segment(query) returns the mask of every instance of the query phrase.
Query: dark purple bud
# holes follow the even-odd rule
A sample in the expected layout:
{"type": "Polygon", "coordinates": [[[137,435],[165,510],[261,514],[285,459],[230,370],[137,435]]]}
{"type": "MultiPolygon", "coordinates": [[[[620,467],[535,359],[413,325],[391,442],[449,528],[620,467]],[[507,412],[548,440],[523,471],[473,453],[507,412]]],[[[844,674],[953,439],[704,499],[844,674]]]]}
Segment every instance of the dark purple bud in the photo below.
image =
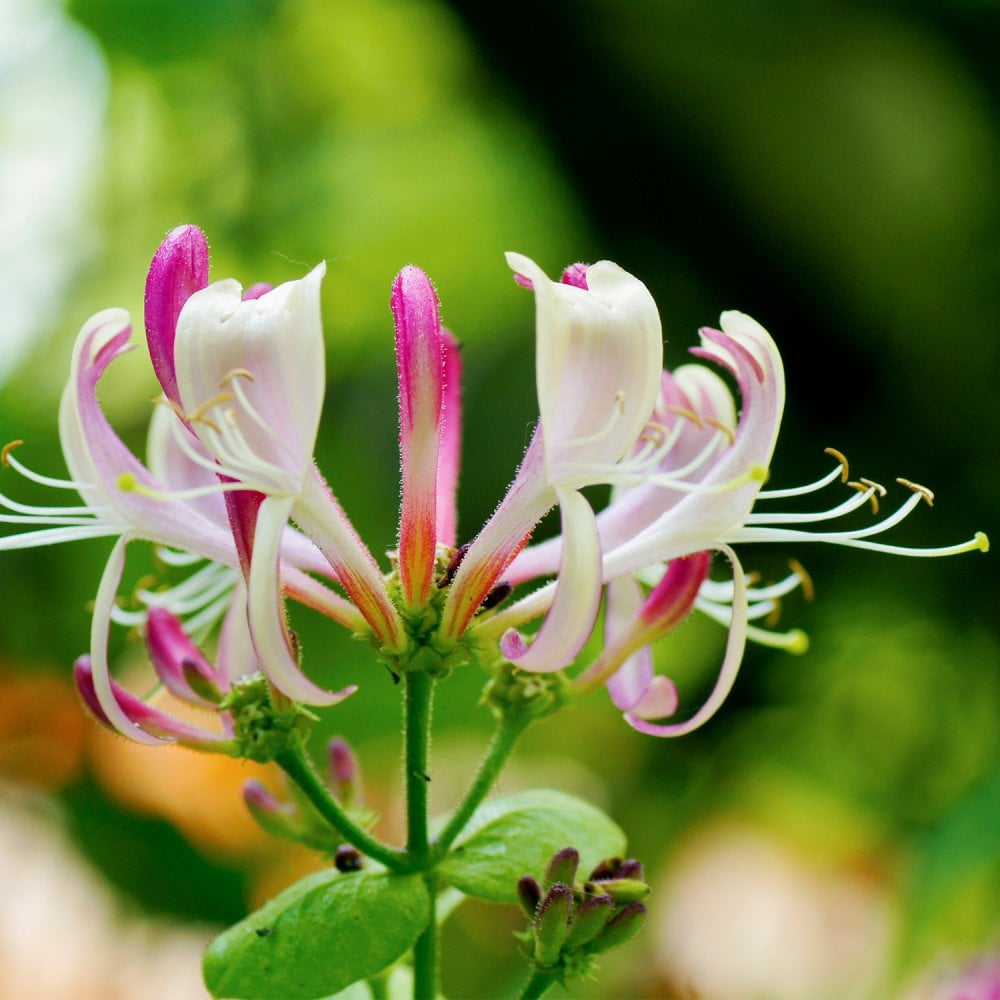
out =
{"type": "Polygon", "coordinates": [[[559,851],[554,855],[546,869],[544,880],[546,885],[564,884],[572,888],[575,880],[580,858],[578,850],[572,847],[568,847],[559,851]]]}
{"type": "Polygon", "coordinates": [[[642,903],[634,902],[628,904],[608,922],[599,937],[592,941],[587,950],[591,953],[604,952],[623,945],[636,934],[642,925],[646,915],[646,908],[642,903]]]}
{"type": "Polygon", "coordinates": [[[442,589],[450,585],[462,562],[470,547],[470,543],[465,543],[456,549],[445,569],[444,573],[437,584],[438,588],[442,589]]]}
{"type": "Polygon", "coordinates": [[[535,918],[541,899],[541,889],[536,879],[530,875],[524,875],[517,883],[518,898],[527,916],[531,919],[535,918]]]}
{"type": "Polygon", "coordinates": [[[619,870],[625,861],[620,857],[614,856],[600,861],[590,874],[588,881],[593,882],[616,877],[619,870]]]}
{"type": "Polygon", "coordinates": [[[184,224],[172,230],[158,248],[152,260],[146,281],[144,311],[148,347],[154,371],[166,397],[180,406],[174,363],[174,342],[178,318],[185,303],[191,295],[207,286],[209,265],[207,240],[199,227],[184,224]]]}
{"type": "Polygon", "coordinates": [[[485,611],[496,607],[508,598],[513,592],[513,586],[506,581],[501,581],[488,593],[480,605],[479,611],[485,611]]]}
{"type": "Polygon", "coordinates": [[[615,877],[621,879],[632,879],[643,880],[644,876],[642,863],[636,859],[626,859],[621,865],[618,870],[615,877]]]}
{"type": "Polygon", "coordinates": [[[361,853],[351,845],[343,844],[337,848],[334,859],[335,867],[341,872],[352,872],[360,870],[363,865],[363,859],[361,853]]]}
{"type": "Polygon", "coordinates": [[[561,276],[561,282],[565,284],[588,290],[587,275],[589,265],[577,262],[565,268],[561,276]]]}
{"type": "Polygon", "coordinates": [[[614,911],[615,905],[614,901],[609,895],[588,896],[577,908],[565,946],[565,951],[574,951],[593,940],[602,930],[614,911]]]}
{"type": "Polygon", "coordinates": [[[573,902],[573,893],[569,886],[560,882],[549,890],[539,907],[534,921],[535,943],[533,957],[536,964],[542,968],[552,967],[558,963],[561,951],[569,933],[573,902]]]}

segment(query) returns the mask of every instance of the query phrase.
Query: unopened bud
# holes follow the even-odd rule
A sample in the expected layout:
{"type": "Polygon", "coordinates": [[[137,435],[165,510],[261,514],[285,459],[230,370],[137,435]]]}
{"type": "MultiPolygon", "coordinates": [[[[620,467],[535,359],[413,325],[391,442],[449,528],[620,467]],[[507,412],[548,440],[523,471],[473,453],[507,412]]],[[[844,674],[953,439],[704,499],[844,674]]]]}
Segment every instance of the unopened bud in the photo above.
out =
{"type": "Polygon", "coordinates": [[[534,923],[535,937],[534,960],[537,965],[544,968],[551,967],[558,963],[562,947],[568,937],[573,901],[573,894],[569,886],[560,883],[550,889],[539,907],[534,923]]]}
{"type": "Polygon", "coordinates": [[[602,859],[595,867],[590,874],[588,881],[595,881],[612,878],[616,877],[620,868],[624,863],[624,859],[616,856],[602,859]]]}
{"type": "Polygon", "coordinates": [[[588,952],[595,953],[607,951],[623,945],[635,935],[641,927],[646,915],[646,908],[642,903],[632,902],[627,905],[608,922],[599,937],[592,941],[588,948],[588,952]]]}
{"type": "Polygon", "coordinates": [[[585,891],[589,893],[601,893],[609,895],[618,904],[637,901],[646,897],[650,890],[648,884],[637,879],[617,878],[585,883],[585,891]]]}
{"type": "Polygon", "coordinates": [[[355,755],[346,741],[340,737],[334,737],[330,742],[328,748],[329,773],[328,784],[335,797],[348,807],[360,798],[360,770],[355,755]]]}
{"type": "Polygon", "coordinates": [[[254,818],[265,831],[275,836],[291,839],[297,839],[299,832],[299,825],[296,821],[296,809],[291,803],[281,801],[267,788],[261,782],[250,778],[243,786],[243,797],[248,809],[254,818]]]}
{"type": "Polygon", "coordinates": [[[578,851],[572,847],[568,847],[559,851],[554,855],[546,869],[544,880],[546,885],[554,885],[560,883],[573,887],[580,859],[578,851]]]}
{"type": "Polygon", "coordinates": [[[541,889],[536,879],[530,875],[525,875],[517,883],[518,898],[526,914],[530,919],[534,919],[541,901],[541,889]]]}
{"type": "Polygon", "coordinates": [[[576,910],[565,946],[565,951],[574,951],[587,944],[600,934],[614,910],[615,905],[613,899],[607,895],[599,895],[586,898],[576,910]]]}

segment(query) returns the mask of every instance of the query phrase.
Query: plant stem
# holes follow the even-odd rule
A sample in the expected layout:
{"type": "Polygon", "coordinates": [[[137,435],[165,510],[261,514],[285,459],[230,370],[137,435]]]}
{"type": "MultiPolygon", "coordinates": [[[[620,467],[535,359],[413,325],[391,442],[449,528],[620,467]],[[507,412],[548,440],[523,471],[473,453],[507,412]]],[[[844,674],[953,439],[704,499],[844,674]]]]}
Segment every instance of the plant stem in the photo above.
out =
{"type": "Polygon", "coordinates": [[[514,721],[504,718],[495,733],[486,756],[483,760],[477,773],[464,798],[434,843],[434,853],[436,861],[442,859],[454,841],[462,832],[474,812],[493,786],[508,758],[518,738],[527,726],[527,719],[514,721]]]}
{"type": "Polygon", "coordinates": [[[394,871],[406,871],[410,868],[403,853],[383,843],[356,824],[333,797],[316,772],[314,767],[301,745],[297,745],[279,754],[275,759],[278,764],[295,783],[299,786],[322,817],[360,851],[394,871]]]}
{"type": "MultiPolygon", "coordinates": [[[[405,774],[407,830],[407,856],[412,869],[426,871],[432,866],[428,826],[429,757],[434,679],[422,671],[404,672],[405,694],[405,774]]],[[[438,932],[435,912],[436,880],[430,873],[425,878],[431,901],[428,923],[413,947],[414,976],[413,993],[415,1000],[433,1000],[437,996],[438,932]]]]}
{"type": "Polygon", "coordinates": [[[556,981],[556,975],[552,972],[545,971],[540,969],[534,969],[529,979],[518,996],[518,1000],[536,1000],[544,995],[556,981]]]}

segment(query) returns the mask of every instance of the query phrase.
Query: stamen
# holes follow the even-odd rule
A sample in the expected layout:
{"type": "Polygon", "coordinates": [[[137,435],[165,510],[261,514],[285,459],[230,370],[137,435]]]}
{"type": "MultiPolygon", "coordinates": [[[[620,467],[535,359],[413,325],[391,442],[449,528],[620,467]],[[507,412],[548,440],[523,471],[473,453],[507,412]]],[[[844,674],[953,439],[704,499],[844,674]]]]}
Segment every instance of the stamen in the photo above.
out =
{"type": "Polygon", "coordinates": [[[188,417],[189,423],[202,422],[212,427],[212,422],[206,418],[206,414],[216,406],[234,399],[233,393],[228,391],[224,391],[200,404],[188,417]]]}
{"type": "Polygon", "coordinates": [[[122,492],[135,493],[148,498],[165,502],[184,501],[228,492],[241,491],[268,492],[259,484],[247,484],[239,482],[222,482],[186,490],[170,491],[159,490],[143,484],[131,473],[122,473],[117,480],[117,486],[122,492]]]}
{"type": "Polygon", "coordinates": [[[841,480],[845,485],[849,480],[849,464],[845,455],[837,449],[830,447],[824,448],[824,453],[838,460],[841,465],[841,480]]]}
{"type": "Polygon", "coordinates": [[[794,575],[798,577],[800,582],[804,600],[810,602],[814,600],[815,596],[815,589],[811,577],[797,559],[793,558],[788,560],[788,565],[794,575]]]}
{"type": "Polygon", "coordinates": [[[776,598],[773,602],[773,606],[770,612],[764,620],[764,628],[771,629],[776,626],[781,616],[781,600],[776,598]]]}
{"type": "Polygon", "coordinates": [[[860,481],[851,481],[846,484],[865,495],[870,502],[873,515],[879,514],[879,506],[878,499],[879,495],[885,496],[885,491],[883,487],[881,495],[875,488],[877,484],[873,484],[865,480],[860,481]]]}
{"type": "Polygon", "coordinates": [[[596,443],[604,440],[611,434],[615,425],[624,413],[624,402],[625,396],[624,391],[618,390],[612,402],[612,411],[604,426],[597,431],[589,435],[570,439],[567,443],[568,446],[573,446],[596,443]]]}
{"type": "Polygon", "coordinates": [[[12,450],[24,444],[24,439],[18,439],[5,444],[0,452],[0,464],[4,468],[10,467],[9,456],[12,450]]]}
{"type": "Polygon", "coordinates": [[[819,490],[830,484],[843,473],[843,467],[839,465],[815,482],[800,487],[776,490],[762,491],[758,493],[758,500],[784,499],[804,495],[819,490]]]}
{"type": "Polygon", "coordinates": [[[859,481],[867,487],[875,490],[880,498],[884,498],[887,494],[887,489],[879,483],[860,476],[859,481]]]}
{"type": "Polygon", "coordinates": [[[236,378],[244,378],[250,381],[254,381],[254,375],[246,368],[239,367],[233,369],[224,376],[220,383],[220,388],[223,388],[236,378]]]}
{"type": "Polygon", "coordinates": [[[668,412],[688,420],[695,424],[699,429],[703,429],[704,425],[701,419],[696,412],[690,409],[668,404],[665,408],[668,412]]]}
{"type": "Polygon", "coordinates": [[[730,445],[735,444],[735,433],[734,429],[723,423],[715,418],[706,418],[704,422],[709,425],[721,431],[728,437],[730,445]]]}
{"type": "Polygon", "coordinates": [[[927,502],[928,506],[933,507],[935,497],[933,492],[928,488],[922,485],[903,478],[897,478],[896,482],[902,485],[921,496],[927,502]]]}

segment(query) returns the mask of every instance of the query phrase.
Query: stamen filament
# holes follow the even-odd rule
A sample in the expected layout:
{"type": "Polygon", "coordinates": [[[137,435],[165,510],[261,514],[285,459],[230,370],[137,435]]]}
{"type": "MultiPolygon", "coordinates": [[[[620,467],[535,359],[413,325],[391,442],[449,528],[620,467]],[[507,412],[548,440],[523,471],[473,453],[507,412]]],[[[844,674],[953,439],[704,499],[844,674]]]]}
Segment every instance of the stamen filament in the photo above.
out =
{"type": "Polygon", "coordinates": [[[801,487],[775,490],[761,490],[756,497],[761,500],[784,499],[804,495],[823,488],[842,475],[842,467],[838,466],[814,482],[801,487]]]}

